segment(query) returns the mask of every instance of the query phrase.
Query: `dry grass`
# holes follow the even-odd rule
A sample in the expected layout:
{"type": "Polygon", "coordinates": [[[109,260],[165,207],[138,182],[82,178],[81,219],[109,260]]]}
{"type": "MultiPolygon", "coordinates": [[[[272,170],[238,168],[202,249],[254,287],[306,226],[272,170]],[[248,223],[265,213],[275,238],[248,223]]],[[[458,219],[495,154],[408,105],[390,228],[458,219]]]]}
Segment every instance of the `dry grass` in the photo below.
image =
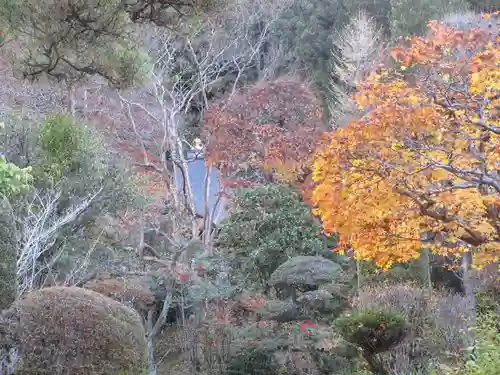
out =
{"type": "Polygon", "coordinates": [[[384,354],[383,359],[391,373],[410,373],[415,370],[426,369],[438,362],[445,363],[453,363],[460,359],[463,342],[463,336],[470,324],[472,319],[470,303],[465,297],[455,294],[427,290],[409,285],[395,285],[382,288],[364,288],[354,302],[355,307],[364,306],[381,306],[394,309],[404,314],[411,327],[409,334],[403,343],[389,352],[384,354]]]}

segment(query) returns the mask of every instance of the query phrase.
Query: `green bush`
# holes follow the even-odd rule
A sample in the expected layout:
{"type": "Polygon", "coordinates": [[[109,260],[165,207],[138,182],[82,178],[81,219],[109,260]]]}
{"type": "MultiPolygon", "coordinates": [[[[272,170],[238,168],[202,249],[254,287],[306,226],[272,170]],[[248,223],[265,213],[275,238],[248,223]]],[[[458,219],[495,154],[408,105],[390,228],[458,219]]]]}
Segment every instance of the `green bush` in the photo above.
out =
{"type": "Polygon", "coordinates": [[[111,45],[105,44],[95,48],[97,54],[102,61],[102,70],[110,82],[123,88],[128,88],[141,83],[148,75],[152,66],[149,57],[143,53],[134,44],[126,45],[123,43],[115,43],[111,45]]]}
{"type": "Polygon", "coordinates": [[[63,194],[60,200],[60,211],[70,205],[76,200],[85,198],[102,188],[102,192],[92,206],[92,215],[105,210],[110,213],[115,212],[116,208],[133,203],[138,194],[137,184],[133,177],[120,168],[110,165],[104,141],[100,134],[94,128],[78,122],[64,112],[47,118],[42,125],[38,135],[38,150],[33,162],[38,186],[51,188],[56,184],[63,194]]]}
{"type": "Polygon", "coordinates": [[[405,335],[406,331],[406,323],[403,315],[388,309],[374,308],[365,308],[363,309],[356,309],[348,312],[336,320],[335,326],[338,331],[347,341],[359,346],[365,351],[372,353],[379,353],[387,350],[401,342],[405,335]]]}
{"type": "MultiPolygon", "coordinates": [[[[125,240],[123,230],[119,236],[101,236],[102,227],[97,218],[107,220],[105,215],[112,216],[121,209],[140,206],[140,194],[133,176],[121,168],[112,165],[101,137],[96,128],[80,123],[64,112],[48,117],[41,123],[35,119],[10,117],[8,121],[9,125],[0,138],[0,148],[7,158],[23,168],[32,168],[32,187],[22,199],[9,199],[16,216],[21,220],[39,212],[42,208],[40,200],[54,199],[58,196],[56,205],[47,219],[56,221],[62,218],[67,211],[99,192],[88,208],[69,223],[57,230],[52,247],[43,255],[50,258],[38,259],[41,264],[46,261],[53,264],[54,274],[63,279],[76,269],[81,270],[74,274],[74,278],[83,277],[90,267],[106,268],[111,260],[109,249],[120,250],[124,242],[117,242],[118,238],[125,240]],[[92,257],[87,259],[88,253],[92,253],[92,257]],[[84,261],[89,265],[83,268],[84,261]]],[[[50,225],[50,221],[43,224],[50,225]]]]}
{"type": "Polygon", "coordinates": [[[480,12],[493,12],[500,9],[500,1],[498,0],[467,0],[473,10],[480,12]]]}
{"type": "Polygon", "coordinates": [[[0,196],[8,196],[22,192],[28,190],[33,179],[31,173],[32,169],[31,167],[21,168],[12,163],[7,162],[4,156],[0,156],[0,196]]]}
{"type": "Polygon", "coordinates": [[[346,341],[358,346],[362,349],[362,354],[373,374],[386,375],[390,375],[380,358],[376,355],[388,350],[403,341],[407,332],[404,315],[391,310],[378,308],[370,308],[356,309],[346,313],[335,321],[334,325],[338,332],[343,336],[346,341]]]}
{"type": "Polygon", "coordinates": [[[69,116],[65,114],[61,113],[48,118],[43,122],[39,135],[38,144],[45,158],[39,161],[40,167],[46,178],[54,182],[58,182],[64,175],[71,174],[81,174],[85,168],[94,167],[99,155],[99,146],[91,136],[89,130],[83,125],[78,123],[69,116]]]}
{"type": "Polygon", "coordinates": [[[476,360],[467,363],[468,371],[470,375],[495,375],[499,373],[500,365],[500,314],[490,313],[481,316],[477,323],[475,331],[476,337],[476,360]]]}
{"type": "Polygon", "coordinates": [[[445,291],[439,292],[409,284],[397,284],[385,286],[379,285],[364,288],[358,292],[358,296],[352,301],[354,308],[369,308],[374,307],[388,309],[402,313],[408,326],[405,340],[395,348],[380,354],[381,360],[389,371],[396,374],[404,374],[421,371],[425,374],[428,367],[438,363],[445,363],[449,366],[461,365],[463,356],[459,348],[463,346],[465,329],[471,324],[472,314],[470,307],[470,300],[460,295],[445,291]]]}
{"type": "Polygon", "coordinates": [[[476,293],[476,311],[478,315],[487,315],[495,312],[500,310],[500,305],[491,294],[482,292],[484,293],[476,293]]]}
{"type": "Polygon", "coordinates": [[[0,200],[0,311],[10,306],[11,303],[15,300],[17,289],[16,271],[17,253],[17,245],[15,237],[15,226],[4,204],[4,201],[0,200]]]}
{"type": "MultiPolygon", "coordinates": [[[[28,166],[29,167],[22,168],[14,163],[7,161],[6,155],[6,151],[4,147],[0,147],[0,199],[3,196],[8,197],[15,194],[28,190],[33,180],[32,172],[32,168],[28,166]]],[[[0,122],[0,130],[3,133],[5,126],[4,122],[0,122]]]]}
{"type": "Polygon", "coordinates": [[[302,255],[326,253],[326,246],[320,235],[321,229],[319,225],[312,216],[310,209],[293,189],[287,185],[273,184],[242,189],[233,200],[233,208],[229,217],[222,225],[218,240],[217,246],[222,249],[233,262],[243,281],[251,285],[264,285],[272,274],[283,262],[292,257],[302,255]]]}

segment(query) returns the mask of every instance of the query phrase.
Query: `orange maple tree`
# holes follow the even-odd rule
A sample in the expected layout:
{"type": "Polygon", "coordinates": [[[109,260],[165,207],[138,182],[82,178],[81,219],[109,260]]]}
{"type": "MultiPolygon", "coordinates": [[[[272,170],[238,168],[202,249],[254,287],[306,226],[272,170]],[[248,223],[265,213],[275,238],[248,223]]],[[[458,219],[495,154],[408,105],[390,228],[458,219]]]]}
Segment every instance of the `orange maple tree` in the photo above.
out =
{"type": "MultiPolygon", "coordinates": [[[[312,199],[326,231],[339,233],[342,242],[351,245],[358,259],[374,260],[379,266],[387,269],[395,263],[407,261],[420,255],[423,239],[432,240],[431,249],[440,254],[459,255],[465,251],[474,251],[474,266],[480,267],[489,262],[499,260],[500,250],[500,41],[497,28],[461,31],[433,21],[429,25],[429,36],[405,38],[390,52],[395,61],[391,66],[381,66],[360,84],[355,98],[360,108],[369,110],[364,117],[333,133],[331,141],[315,156],[313,180],[317,182],[312,199]]],[[[493,21],[494,15],[486,15],[493,21]]]]}
{"type": "Polygon", "coordinates": [[[323,114],[321,103],[310,88],[305,84],[293,79],[282,79],[258,84],[249,89],[236,94],[230,99],[211,104],[205,112],[202,124],[207,149],[206,154],[207,162],[218,167],[226,175],[248,168],[261,168],[288,182],[301,173],[303,167],[310,164],[312,157],[324,131],[323,114]]]}

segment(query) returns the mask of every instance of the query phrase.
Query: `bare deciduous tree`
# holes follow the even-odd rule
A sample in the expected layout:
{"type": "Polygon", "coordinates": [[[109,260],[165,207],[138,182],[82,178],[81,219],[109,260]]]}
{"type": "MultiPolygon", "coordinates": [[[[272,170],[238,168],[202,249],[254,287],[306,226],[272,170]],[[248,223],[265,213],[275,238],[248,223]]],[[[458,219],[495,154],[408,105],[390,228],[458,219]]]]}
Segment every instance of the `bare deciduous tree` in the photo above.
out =
{"type": "MultiPolygon", "coordinates": [[[[236,1],[230,10],[191,26],[179,34],[154,27],[144,39],[149,41],[148,53],[151,64],[149,84],[140,90],[115,90],[130,126],[141,150],[142,160],[137,166],[147,169],[159,175],[164,182],[168,216],[171,221],[170,233],[164,233],[173,251],[170,261],[161,259],[161,254],[149,248],[142,235],[138,252],[143,255],[147,247],[152,256],[143,256],[143,260],[167,265],[174,272],[191,268],[193,248],[203,248],[202,242],[208,246],[213,239],[211,227],[216,207],[208,208],[208,201],[211,169],[207,167],[204,182],[205,208],[203,214],[204,235],[201,242],[198,238],[199,224],[192,188],[189,177],[191,157],[184,152],[186,148],[191,149],[193,154],[203,154],[203,149],[196,150],[190,145],[183,132],[187,113],[196,100],[204,109],[208,103],[208,93],[224,81],[230,94],[236,91],[250,68],[254,68],[267,37],[269,27],[276,19],[285,3],[271,12],[263,2],[247,3],[236,1]],[[152,133],[158,137],[156,150],[151,151],[148,135],[144,130],[144,123],[148,124],[152,133]],[[151,152],[159,156],[159,160],[151,156],[151,152]],[[256,29],[256,23],[263,20],[256,29]],[[227,85],[228,76],[232,77],[227,85]]],[[[152,340],[164,323],[171,300],[170,294],[163,303],[163,309],[154,323],[151,316],[145,318],[149,348],[149,360],[150,374],[156,373],[152,344],[152,340]]],[[[187,344],[194,364],[197,354],[193,343],[187,344]]],[[[199,316],[203,308],[200,304],[193,308],[199,316]]],[[[190,338],[190,343],[197,338],[190,338]]]]}
{"type": "MultiPolygon", "coordinates": [[[[15,234],[18,245],[17,274],[18,288],[18,297],[35,289],[40,281],[41,274],[52,265],[53,261],[57,259],[58,254],[50,254],[46,260],[44,256],[48,254],[62,228],[78,219],[100,193],[102,189],[87,197],[77,204],[70,207],[61,214],[57,214],[58,203],[62,193],[58,190],[50,191],[35,191],[33,199],[25,206],[25,214],[16,218],[17,230],[15,234]]],[[[10,212],[15,215],[14,211],[11,206],[10,212]]]]}
{"type": "MultiPolygon", "coordinates": [[[[202,109],[208,104],[208,92],[228,78],[228,72],[233,73],[229,91],[234,93],[249,68],[254,66],[268,35],[269,26],[277,19],[280,11],[286,7],[286,1],[271,12],[263,2],[249,4],[238,1],[225,12],[214,17],[202,20],[199,24],[188,27],[184,32],[176,34],[154,27],[146,39],[150,40],[148,54],[151,58],[150,82],[142,92],[137,90],[130,92],[123,90],[117,92],[135,136],[139,140],[144,158],[142,166],[160,174],[169,188],[167,192],[166,200],[173,203],[169,211],[170,216],[177,219],[172,223],[174,236],[177,242],[182,241],[180,218],[186,218],[186,212],[191,219],[191,238],[196,238],[198,230],[194,200],[189,178],[189,158],[186,158],[184,151],[188,142],[182,135],[186,114],[195,101],[201,101],[202,109]],[[161,137],[156,153],[160,155],[161,163],[153,163],[148,157],[148,151],[144,140],[145,136],[138,125],[139,121],[148,121],[161,137]]],[[[206,222],[213,214],[206,212],[204,216],[206,222]]],[[[207,174],[206,178],[205,197],[209,186],[207,174]]],[[[203,227],[210,228],[208,221],[203,227]]]]}
{"type": "Polygon", "coordinates": [[[329,109],[332,116],[333,125],[337,127],[345,125],[357,115],[359,111],[352,97],[352,94],[358,82],[379,63],[381,62],[382,50],[384,46],[382,30],[377,27],[374,20],[370,18],[363,12],[360,12],[335,36],[334,45],[338,51],[332,51],[334,64],[331,75],[330,86],[331,93],[335,101],[329,104],[329,109]]]}

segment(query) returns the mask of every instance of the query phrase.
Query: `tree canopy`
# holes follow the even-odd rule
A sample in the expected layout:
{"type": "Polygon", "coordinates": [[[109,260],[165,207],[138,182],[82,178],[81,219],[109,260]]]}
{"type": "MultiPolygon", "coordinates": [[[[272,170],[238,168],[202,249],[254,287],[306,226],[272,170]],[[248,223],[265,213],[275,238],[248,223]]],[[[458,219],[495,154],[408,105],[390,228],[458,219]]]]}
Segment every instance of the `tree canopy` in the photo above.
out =
{"type": "Polygon", "coordinates": [[[249,168],[273,169],[280,178],[291,180],[297,176],[303,166],[308,165],[314,150],[319,143],[321,131],[325,129],[323,124],[321,103],[315,96],[313,91],[309,86],[291,78],[283,78],[278,80],[259,84],[245,91],[235,94],[228,103],[224,102],[213,103],[206,111],[203,120],[203,128],[207,141],[207,161],[219,167],[225,175],[230,175],[236,171],[249,168]]]}
{"type": "Polygon", "coordinates": [[[315,158],[313,179],[318,183],[313,194],[313,200],[327,232],[339,232],[343,242],[352,246],[358,258],[375,260],[378,265],[387,268],[397,262],[403,262],[419,256],[424,232],[433,239],[433,249],[442,254],[457,254],[474,249],[476,267],[498,259],[500,246],[500,168],[500,120],[499,116],[500,96],[500,53],[498,32],[485,29],[475,29],[469,32],[460,31],[434,21],[429,23],[429,36],[405,38],[390,52],[395,62],[372,72],[362,84],[355,98],[360,108],[369,110],[367,115],[332,134],[332,140],[315,158]]]}
{"type": "Polygon", "coordinates": [[[230,216],[223,225],[218,240],[218,246],[224,250],[228,257],[238,264],[245,280],[255,283],[265,284],[272,273],[288,258],[300,255],[319,254],[326,252],[326,247],[320,235],[320,226],[314,219],[309,208],[289,186],[280,184],[273,184],[242,189],[233,200],[233,208],[230,216]]]}
{"type": "Polygon", "coordinates": [[[147,57],[140,53],[136,24],[146,22],[165,27],[176,27],[187,15],[192,17],[198,12],[217,9],[218,0],[134,0],[130,1],[114,0],[41,1],[36,3],[23,0],[0,0],[0,17],[6,23],[7,39],[16,42],[16,48],[10,51],[16,70],[24,77],[36,79],[45,74],[61,80],[71,80],[81,78],[87,75],[100,75],[114,85],[129,86],[144,76],[147,57]]]}

